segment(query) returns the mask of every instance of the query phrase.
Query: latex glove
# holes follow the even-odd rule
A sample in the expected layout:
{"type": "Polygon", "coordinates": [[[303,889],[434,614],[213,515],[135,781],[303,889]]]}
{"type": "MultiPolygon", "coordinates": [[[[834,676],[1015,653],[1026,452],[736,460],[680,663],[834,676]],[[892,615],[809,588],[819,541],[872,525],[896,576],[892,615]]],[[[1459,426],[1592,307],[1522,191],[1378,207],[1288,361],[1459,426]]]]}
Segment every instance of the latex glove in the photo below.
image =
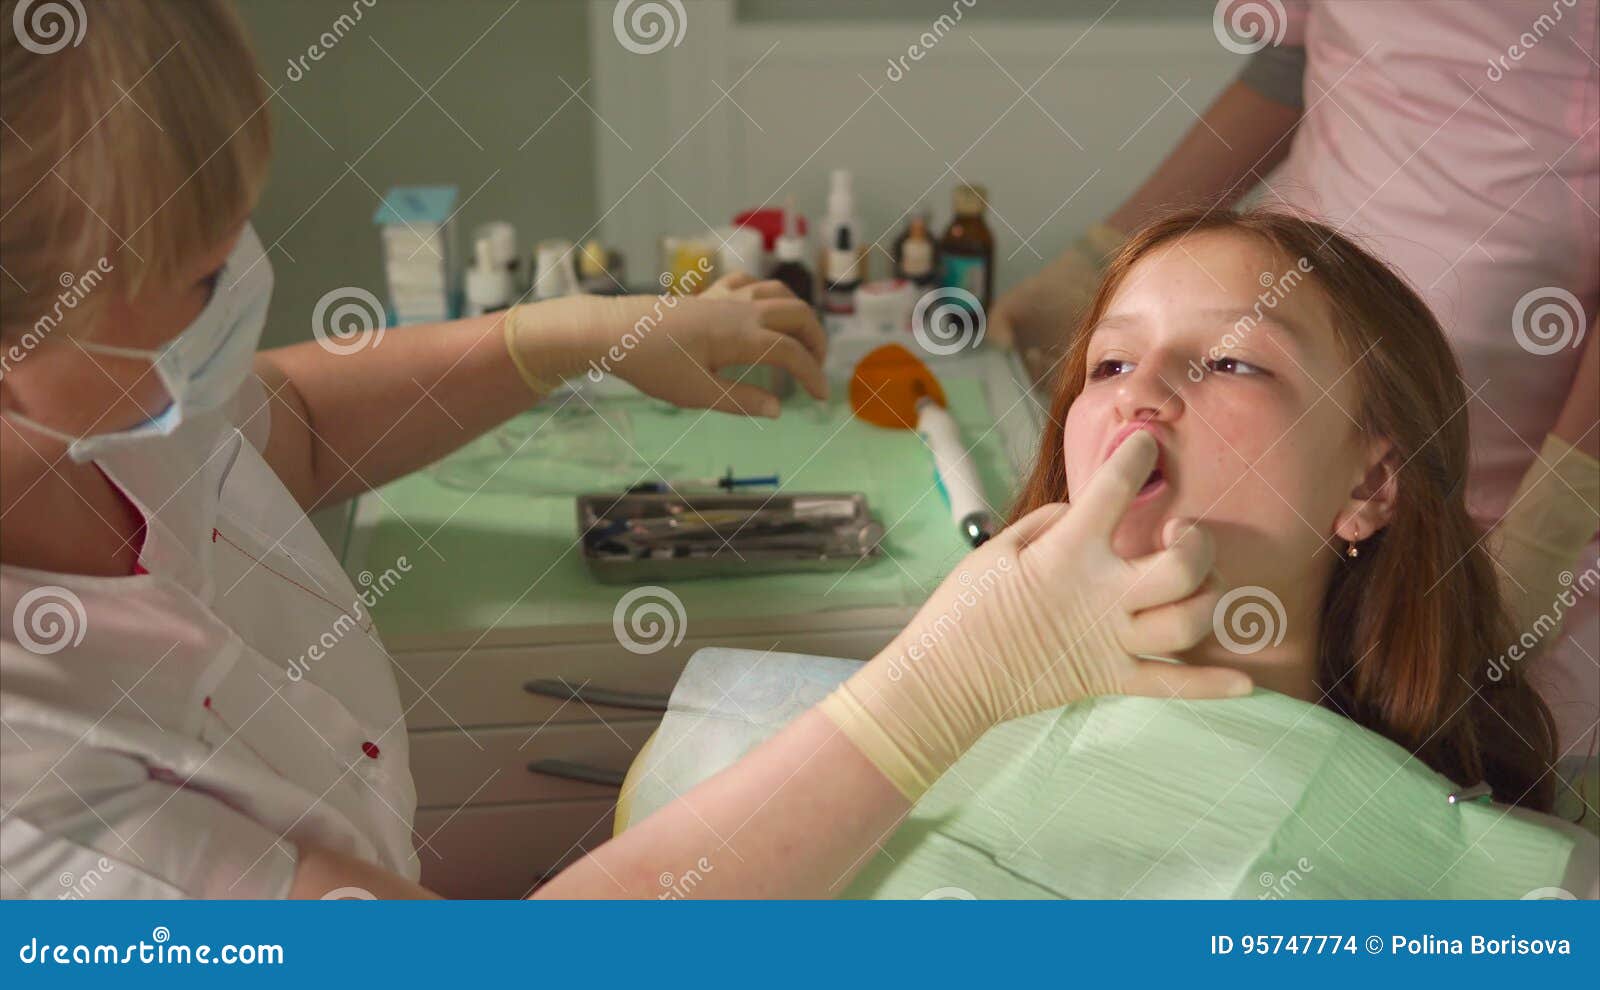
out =
{"type": "Polygon", "coordinates": [[[1243,695],[1252,688],[1248,676],[1235,671],[1137,659],[1135,654],[1170,654],[1189,648],[1209,635],[1219,594],[1211,574],[1212,544],[1204,528],[1172,519],[1163,534],[1164,550],[1130,562],[1112,552],[1111,534],[1156,463],[1157,445],[1142,431],[1122,443],[1070,507],[1057,502],[1029,514],[970,554],[888,647],[823,701],[820,708],[913,803],[986,730],[1002,721],[1107,693],[1204,698],[1243,695]]]}
{"type": "Polygon", "coordinates": [[[1557,596],[1568,588],[1572,572],[1600,524],[1600,463],[1554,434],[1548,435],[1538,456],[1525,475],[1504,517],[1491,533],[1489,545],[1497,561],[1501,590],[1518,629],[1530,629],[1541,615],[1551,615],[1558,621],[1565,609],[1556,610],[1557,596]],[[1568,571],[1569,583],[1560,582],[1560,573],[1568,571]]]}
{"type": "Polygon", "coordinates": [[[1069,342],[1075,321],[1090,307],[1106,262],[1127,239],[1124,234],[1102,223],[1094,225],[1045,268],[1011,289],[995,303],[987,317],[987,333],[997,344],[1016,350],[1036,384],[1052,378],[1069,342]]]}
{"type": "Polygon", "coordinates": [[[827,339],[811,307],[778,283],[758,282],[733,275],[716,283],[700,296],[576,296],[517,306],[506,317],[506,344],[523,377],[537,390],[550,388],[564,378],[585,374],[596,379],[607,372],[622,378],[647,394],[682,407],[777,417],[779,398],[764,389],[718,375],[726,367],[768,365],[789,371],[815,398],[826,399],[829,387],[822,369],[827,339]]]}

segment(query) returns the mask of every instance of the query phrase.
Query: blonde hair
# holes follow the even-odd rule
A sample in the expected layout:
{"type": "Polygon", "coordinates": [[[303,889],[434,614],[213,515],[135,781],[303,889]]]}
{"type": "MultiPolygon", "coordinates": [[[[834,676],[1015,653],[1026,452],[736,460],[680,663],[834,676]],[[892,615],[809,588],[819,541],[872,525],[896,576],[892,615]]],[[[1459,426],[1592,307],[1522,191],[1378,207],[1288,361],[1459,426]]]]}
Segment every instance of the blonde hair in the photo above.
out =
{"type": "Polygon", "coordinates": [[[0,133],[0,266],[0,340],[14,340],[27,330],[79,332],[111,291],[130,296],[148,283],[163,284],[201,252],[214,248],[255,207],[271,153],[270,97],[241,21],[226,0],[126,0],[87,7],[23,0],[2,0],[0,9],[0,88],[6,125],[0,133]],[[76,279],[75,298],[65,313],[61,304],[76,279]]]}

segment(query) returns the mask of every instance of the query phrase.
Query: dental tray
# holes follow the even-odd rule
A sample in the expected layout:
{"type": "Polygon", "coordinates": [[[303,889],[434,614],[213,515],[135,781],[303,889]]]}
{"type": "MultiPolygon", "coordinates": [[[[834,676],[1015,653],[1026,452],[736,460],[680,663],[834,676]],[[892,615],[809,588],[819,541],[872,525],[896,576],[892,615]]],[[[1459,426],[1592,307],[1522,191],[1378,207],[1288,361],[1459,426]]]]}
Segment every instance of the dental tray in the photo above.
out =
{"type": "Polygon", "coordinates": [[[581,553],[586,566],[600,583],[615,584],[757,574],[847,570],[882,557],[883,527],[871,515],[865,494],[832,492],[758,495],[671,493],[595,493],[578,496],[576,504],[581,553]]]}

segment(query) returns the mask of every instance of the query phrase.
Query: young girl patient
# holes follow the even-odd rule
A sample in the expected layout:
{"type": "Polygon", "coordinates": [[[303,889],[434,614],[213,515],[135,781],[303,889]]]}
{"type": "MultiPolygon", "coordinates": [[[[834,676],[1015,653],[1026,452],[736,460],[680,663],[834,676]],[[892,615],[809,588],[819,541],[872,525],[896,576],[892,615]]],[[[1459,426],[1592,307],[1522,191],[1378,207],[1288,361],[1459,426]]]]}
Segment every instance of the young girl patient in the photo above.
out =
{"type": "Polygon", "coordinates": [[[1176,660],[1246,670],[1261,690],[1239,702],[1101,697],[994,728],[936,784],[850,888],[849,896],[1261,897],[1514,897],[1571,882],[1570,838],[1529,824],[1530,815],[1471,800],[1476,793],[1529,810],[1549,811],[1556,786],[1553,719],[1518,665],[1491,664],[1516,639],[1481,532],[1468,517],[1461,487],[1468,468],[1467,393],[1441,329],[1417,295],[1389,269],[1329,227],[1289,215],[1190,212],[1159,221],[1135,236],[1112,262],[1058,374],[1039,456],[1012,512],[1012,522],[1047,504],[1072,499],[1128,435],[1147,430],[1160,446],[1156,467],[1113,533],[1112,549],[1129,561],[1161,548],[1168,524],[1206,526],[1214,540],[1217,601],[1211,633],[1176,660]]]}
{"type": "Polygon", "coordinates": [[[1326,707],[1405,747],[1421,762],[1461,785],[1488,784],[1496,801],[1547,811],[1556,785],[1552,720],[1520,668],[1490,667],[1515,638],[1482,533],[1466,514],[1463,485],[1468,466],[1467,392],[1439,324],[1415,292],[1387,267],[1326,225],[1283,214],[1195,212],[1172,216],[1143,229],[1113,260],[1060,370],[1037,464],[1013,509],[1013,520],[1050,501],[1068,500],[1128,433],[1147,429],[1161,447],[1157,470],[1117,530],[1112,546],[1127,559],[1152,551],[1168,519],[1201,520],[1213,535],[1220,585],[1274,605],[1256,613],[1271,638],[1246,638],[1229,626],[1254,618],[1218,610],[1218,630],[1181,659],[1245,669],[1259,686],[1326,707]]]}

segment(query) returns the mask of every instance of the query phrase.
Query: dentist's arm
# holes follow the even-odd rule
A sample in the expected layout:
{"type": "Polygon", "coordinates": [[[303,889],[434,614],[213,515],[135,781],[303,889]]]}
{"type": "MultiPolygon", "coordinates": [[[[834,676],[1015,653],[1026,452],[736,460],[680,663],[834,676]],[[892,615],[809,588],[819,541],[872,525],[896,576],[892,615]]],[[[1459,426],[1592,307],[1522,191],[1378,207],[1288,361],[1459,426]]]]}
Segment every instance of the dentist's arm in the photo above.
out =
{"type": "MultiPolygon", "coordinates": [[[[1164,549],[1137,561],[1122,560],[1110,549],[1111,534],[1156,461],[1155,443],[1140,432],[1115,452],[1069,508],[1056,503],[1028,515],[967,556],[890,645],[820,704],[732,765],[569,867],[535,895],[552,898],[657,897],[665,875],[699,874],[693,896],[707,898],[836,897],[924,791],[991,727],[1006,720],[1108,692],[1209,699],[1248,693],[1250,680],[1238,671],[1136,660],[1135,653],[1180,653],[1210,634],[1217,589],[1210,584],[1211,545],[1204,529],[1169,522],[1164,549]]],[[[380,896],[396,896],[372,886],[374,867],[360,873],[340,858],[302,849],[294,895],[314,897],[341,885],[363,886],[380,896]]],[[[420,894],[420,888],[400,880],[399,896],[420,894]]]]}
{"type": "Polygon", "coordinates": [[[344,498],[419,469],[528,407],[565,378],[610,371],[648,394],[681,406],[776,417],[779,401],[768,392],[717,374],[728,367],[764,364],[788,370],[813,396],[825,397],[827,386],[821,368],[826,338],[811,309],[777,283],[730,276],[698,296],[572,297],[521,305],[505,312],[448,322],[372,331],[339,342],[338,353],[314,340],[260,353],[255,364],[270,400],[257,415],[271,415],[266,459],[303,507],[309,509],[344,498]]]}

